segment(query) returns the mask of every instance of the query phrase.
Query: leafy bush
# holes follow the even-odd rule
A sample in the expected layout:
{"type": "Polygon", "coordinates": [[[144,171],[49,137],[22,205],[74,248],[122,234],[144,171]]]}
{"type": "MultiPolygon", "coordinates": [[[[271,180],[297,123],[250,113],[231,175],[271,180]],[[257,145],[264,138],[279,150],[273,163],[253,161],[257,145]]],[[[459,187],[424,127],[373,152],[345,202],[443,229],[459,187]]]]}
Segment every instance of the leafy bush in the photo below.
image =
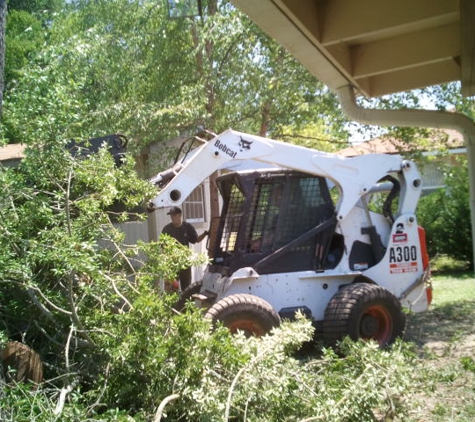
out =
{"type": "MultiPolygon", "coordinates": [[[[113,157],[103,148],[98,154],[85,158],[74,158],[62,143],[50,139],[48,143],[31,146],[18,168],[0,168],[2,187],[0,195],[0,294],[2,301],[0,316],[2,326],[9,338],[24,341],[39,353],[45,361],[48,377],[55,377],[84,370],[87,379],[88,360],[97,354],[97,333],[106,314],[120,311],[120,307],[128,303],[126,296],[135,290],[136,271],[129,261],[129,256],[138,254],[140,248],[126,248],[123,244],[123,234],[112,225],[108,209],[117,201],[121,201],[128,209],[136,207],[154,194],[156,189],[136,176],[133,162],[129,157],[122,166],[116,167],[113,157]]],[[[166,271],[177,271],[184,262],[189,263],[189,252],[163,241],[154,248],[149,244],[146,253],[174,257],[175,266],[166,271]]],[[[160,266],[148,266],[148,280],[157,279],[168,274],[160,266]]],[[[144,278],[147,269],[141,270],[144,278]]],[[[158,257],[149,261],[156,262],[158,257]]]]}
{"type": "Polygon", "coordinates": [[[392,350],[380,350],[376,344],[345,341],[342,347],[343,357],[328,348],[318,357],[297,358],[295,351],[311,338],[313,329],[310,322],[302,318],[293,323],[285,322],[270,335],[260,339],[231,336],[227,329],[221,328],[213,331],[197,311],[191,308],[182,314],[172,315],[164,304],[171,302],[172,296],[159,300],[141,292],[141,298],[134,302],[134,309],[120,316],[102,331],[101,350],[107,357],[102,364],[102,369],[87,392],[75,386],[62,407],[58,407],[61,392],[42,387],[36,390],[20,386],[7,390],[0,402],[0,407],[17,416],[17,420],[44,421],[48,420],[141,421],[164,418],[175,421],[215,421],[248,420],[258,421],[315,420],[350,421],[373,420],[382,416],[405,416],[411,407],[409,397],[422,372],[414,371],[415,355],[407,345],[398,342],[392,350]]]}
{"type": "Polygon", "coordinates": [[[430,256],[445,255],[461,261],[469,262],[471,268],[473,268],[472,239],[469,200],[468,170],[466,158],[459,158],[456,166],[446,167],[445,178],[445,187],[421,199],[417,211],[419,223],[426,229],[428,251],[430,256]]]}
{"type": "Polygon", "coordinates": [[[116,422],[141,422],[140,418],[133,418],[129,416],[127,412],[116,408],[112,408],[99,415],[89,409],[88,406],[80,392],[71,392],[66,396],[64,392],[54,388],[34,388],[30,385],[20,383],[10,386],[5,387],[0,398],[0,419],[4,422],[54,422],[58,421],[79,422],[87,421],[116,422]]]}

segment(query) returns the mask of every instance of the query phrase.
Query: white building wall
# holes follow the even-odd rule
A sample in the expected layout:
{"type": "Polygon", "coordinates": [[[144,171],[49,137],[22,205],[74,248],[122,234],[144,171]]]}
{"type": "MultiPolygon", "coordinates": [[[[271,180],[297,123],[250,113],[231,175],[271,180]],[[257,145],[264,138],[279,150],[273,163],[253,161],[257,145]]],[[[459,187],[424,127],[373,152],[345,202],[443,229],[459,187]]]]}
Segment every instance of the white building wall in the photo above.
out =
{"type": "MultiPolygon", "coordinates": [[[[171,221],[169,215],[167,215],[169,208],[155,210],[148,219],[149,231],[148,239],[157,239],[162,231],[163,227],[171,221]]],[[[204,193],[205,217],[204,222],[195,222],[191,223],[197,231],[198,235],[209,229],[211,220],[209,203],[210,205],[210,191],[209,180],[204,181],[204,193]]],[[[207,255],[207,249],[208,239],[206,236],[203,241],[190,246],[190,250],[195,253],[202,253],[207,255]]],[[[205,269],[207,265],[203,265],[198,267],[193,267],[192,272],[192,282],[201,280],[205,269]]],[[[182,219],[186,220],[186,215],[184,214],[182,219]]]]}
{"type": "MultiPolygon", "coordinates": [[[[164,226],[170,222],[170,218],[167,214],[168,208],[158,209],[149,214],[148,219],[143,223],[127,223],[129,226],[125,227],[126,235],[126,242],[135,242],[139,239],[148,242],[157,240],[164,226]]],[[[171,166],[175,157],[176,152],[180,146],[189,136],[184,135],[168,142],[158,142],[149,146],[146,166],[151,169],[150,174],[155,174],[171,166]]],[[[203,183],[204,205],[204,211],[205,217],[203,222],[191,222],[199,234],[209,229],[211,220],[210,211],[210,184],[208,179],[203,183]]],[[[189,247],[193,252],[207,254],[207,247],[208,239],[206,236],[203,241],[189,247]]],[[[192,282],[201,280],[205,269],[207,265],[203,265],[198,267],[194,267],[192,271],[192,282]]],[[[183,216],[187,220],[186,211],[183,216]]],[[[185,209],[181,204],[180,208],[185,209]]]]}

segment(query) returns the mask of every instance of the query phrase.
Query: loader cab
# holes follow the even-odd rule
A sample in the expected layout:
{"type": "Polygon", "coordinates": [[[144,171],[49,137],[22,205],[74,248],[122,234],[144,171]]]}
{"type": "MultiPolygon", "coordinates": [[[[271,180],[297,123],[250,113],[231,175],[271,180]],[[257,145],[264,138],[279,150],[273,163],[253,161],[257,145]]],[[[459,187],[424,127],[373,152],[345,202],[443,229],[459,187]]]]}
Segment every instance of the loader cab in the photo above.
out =
{"type": "Polygon", "coordinates": [[[329,248],[343,242],[335,232],[336,223],[335,210],[325,178],[299,172],[284,170],[237,172],[224,175],[218,178],[217,183],[223,199],[223,204],[216,239],[212,242],[213,270],[230,274],[242,267],[252,267],[261,274],[277,273],[309,270],[320,271],[336,265],[339,258],[333,254],[329,260],[329,248]]]}

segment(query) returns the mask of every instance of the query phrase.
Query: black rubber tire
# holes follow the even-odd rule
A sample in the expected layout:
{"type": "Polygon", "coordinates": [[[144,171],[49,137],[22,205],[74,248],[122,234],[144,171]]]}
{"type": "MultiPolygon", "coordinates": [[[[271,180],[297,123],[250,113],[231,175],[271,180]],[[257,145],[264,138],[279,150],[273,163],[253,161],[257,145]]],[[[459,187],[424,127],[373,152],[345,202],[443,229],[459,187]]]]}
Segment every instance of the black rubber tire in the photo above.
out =
{"type": "Polygon", "coordinates": [[[247,337],[254,336],[259,337],[269,333],[271,329],[280,325],[280,317],[273,307],[267,302],[259,297],[247,294],[236,294],[224,298],[215,303],[207,312],[205,317],[209,319],[215,324],[219,321],[225,326],[234,334],[239,330],[244,332],[247,337]]]}
{"type": "Polygon", "coordinates": [[[365,283],[356,283],[344,287],[335,294],[326,307],[323,325],[323,336],[326,343],[331,346],[335,346],[337,342],[347,336],[356,341],[360,339],[374,340],[383,348],[393,343],[399,337],[403,335],[406,324],[406,317],[402,310],[400,301],[390,292],[381,286],[365,283]]]}
{"type": "Polygon", "coordinates": [[[202,287],[202,281],[198,281],[191,284],[182,292],[181,291],[180,297],[177,302],[173,305],[173,309],[174,309],[181,312],[185,309],[185,305],[188,301],[192,300],[192,295],[196,294],[200,292],[202,287]]]}

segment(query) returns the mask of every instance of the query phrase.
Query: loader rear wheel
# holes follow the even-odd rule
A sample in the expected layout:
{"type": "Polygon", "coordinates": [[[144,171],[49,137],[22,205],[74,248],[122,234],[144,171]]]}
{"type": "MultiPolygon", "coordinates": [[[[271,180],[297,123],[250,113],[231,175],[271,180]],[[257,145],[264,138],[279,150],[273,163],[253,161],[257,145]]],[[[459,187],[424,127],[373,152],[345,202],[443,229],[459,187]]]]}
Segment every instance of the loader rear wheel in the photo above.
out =
{"type": "Polygon", "coordinates": [[[323,325],[323,332],[324,338],[329,345],[333,346],[347,335],[353,340],[363,339],[376,341],[381,348],[391,344],[404,333],[406,320],[399,301],[392,293],[380,286],[366,283],[356,283],[344,287],[334,295],[326,307],[323,325]]]}
{"type": "Polygon", "coordinates": [[[272,328],[280,325],[280,318],[278,314],[270,304],[259,297],[247,294],[236,294],[224,298],[214,304],[207,312],[205,317],[209,319],[215,324],[221,321],[233,334],[242,330],[247,337],[253,336],[260,337],[270,332],[272,328]]]}
{"type": "Polygon", "coordinates": [[[173,310],[174,309],[180,312],[184,310],[185,306],[185,305],[188,301],[192,300],[192,295],[197,294],[201,291],[202,285],[202,281],[198,281],[191,284],[183,291],[182,291],[178,300],[173,306],[173,310]]]}

